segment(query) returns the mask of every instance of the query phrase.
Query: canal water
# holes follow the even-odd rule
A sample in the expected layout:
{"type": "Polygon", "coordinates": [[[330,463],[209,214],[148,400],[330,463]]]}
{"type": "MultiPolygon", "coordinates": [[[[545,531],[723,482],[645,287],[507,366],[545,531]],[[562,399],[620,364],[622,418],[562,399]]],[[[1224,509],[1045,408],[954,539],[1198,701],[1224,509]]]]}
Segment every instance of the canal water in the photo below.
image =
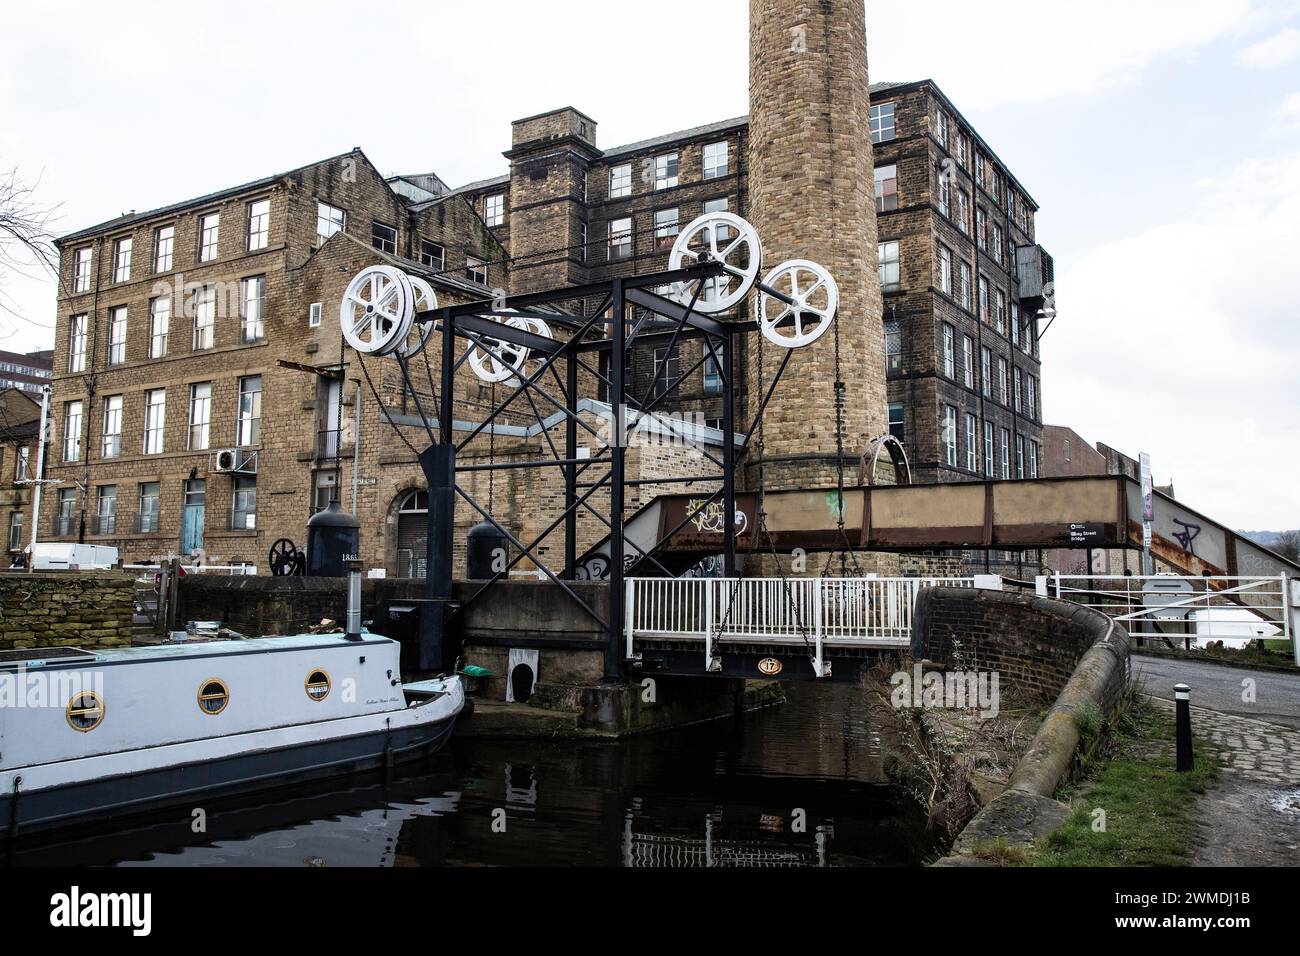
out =
{"type": "Polygon", "coordinates": [[[937,849],[920,812],[884,779],[880,737],[871,727],[858,686],[790,684],[786,704],[732,719],[614,744],[463,740],[419,766],[384,780],[380,775],[205,808],[204,831],[196,834],[193,814],[55,845],[18,848],[11,863],[143,866],[372,866],[521,865],[604,866],[843,866],[920,864],[937,849]]]}

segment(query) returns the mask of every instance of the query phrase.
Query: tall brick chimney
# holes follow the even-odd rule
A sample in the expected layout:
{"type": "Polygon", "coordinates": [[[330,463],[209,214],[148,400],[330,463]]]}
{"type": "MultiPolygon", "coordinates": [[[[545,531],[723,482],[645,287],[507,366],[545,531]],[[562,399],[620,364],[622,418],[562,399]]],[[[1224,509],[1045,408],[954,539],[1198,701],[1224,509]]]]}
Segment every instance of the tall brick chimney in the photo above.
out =
{"type": "MultiPolygon", "coordinates": [[[[877,270],[877,243],[864,0],[750,0],[749,216],[763,241],[765,270],[790,258],[808,258],[830,269],[841,291],[838,321],[845,395],[844,446],[847,457],[860,454],[866,442],[888,429],[881,295],[877,270]]],[[[834,332],[828,332],[813,345],[797,350],[765,415],[764,456],[768,489],[835,483],[834,332]]],[[[751,395],[758,392],[757,361],[759,335],[750,336],[747,360],[751,395]]],[[[763,366],[768,380],[782,357],[780,348],[765,342],[763,366]]],[[[846,461],[846,481],[856,483],[856,467],[846,461]]],[[[756,461],[746,477],[751,485],[757,480],[756,461]]]]}

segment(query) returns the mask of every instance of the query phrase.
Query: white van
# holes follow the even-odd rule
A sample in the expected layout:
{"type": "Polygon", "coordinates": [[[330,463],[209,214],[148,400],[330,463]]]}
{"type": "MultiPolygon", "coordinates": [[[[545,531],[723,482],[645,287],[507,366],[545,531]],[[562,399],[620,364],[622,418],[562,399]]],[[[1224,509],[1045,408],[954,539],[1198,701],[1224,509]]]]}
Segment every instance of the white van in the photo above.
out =
{"type": "Polygon", "coordinates": [[[36,571],[45,570],[105,570],[115,567],[119,561],[118,549],[114,547],[74,543],[38,542],[25,548],[28,569],[36,571]]]}

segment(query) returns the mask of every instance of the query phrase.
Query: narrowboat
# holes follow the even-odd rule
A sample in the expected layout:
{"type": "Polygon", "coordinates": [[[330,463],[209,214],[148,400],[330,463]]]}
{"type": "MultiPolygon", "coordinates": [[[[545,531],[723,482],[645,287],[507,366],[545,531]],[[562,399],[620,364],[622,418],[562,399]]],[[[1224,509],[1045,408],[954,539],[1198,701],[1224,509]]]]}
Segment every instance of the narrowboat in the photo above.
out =
{"type": "Polygon", "coordinates": [[[309,634],[241,640],[186,641],[152,646],[95,650],[55,648],[0,652],[0,839],[61,826],[81,825],[180,804],[203,808],[203,799],[389,766],[428,755],[445,744],[466,701],[460,679],[454,675],[403,685],[399,670],[400,644],[359,627],[351,634],[309,634]]]}

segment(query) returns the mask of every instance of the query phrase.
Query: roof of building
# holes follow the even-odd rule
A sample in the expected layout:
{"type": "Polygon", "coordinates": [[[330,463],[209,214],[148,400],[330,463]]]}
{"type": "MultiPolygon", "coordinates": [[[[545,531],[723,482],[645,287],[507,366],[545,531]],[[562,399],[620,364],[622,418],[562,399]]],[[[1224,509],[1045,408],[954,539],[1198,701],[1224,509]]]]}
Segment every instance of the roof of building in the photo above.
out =
{"type": "Polygon", "coordinates": [[[0,442],[25,442],[38,435],[41,403],[25,390],[11,386],[0,389],[0,442]],[[16,401],[23,404],[17,406],[11,405],[16,401]]]}
{"type": "Polygon", "coordinates": [[[444,194],[448,191],[448,187],[444,180],[433,171],[424,173],[410,174],[403,174],[391,177],[388,179],[399,179],[412,183],[429,192],[439,195],[444,194]]]}
{"type": "Polygon", "coordinates": [[[24,443],[34,438],[39,434],[40,426],[39,419],[10,426],[0,426],[0,442],[20,442],[24,443]]]}
{"type": "Polygon", "coordinates": [[[448,195],[455,195],[466,192],[475,192],[481,189],[499,185],[505,185],[509,183],[510,179],[509,172],[498,176],[469,183],[449,191],[448,195]]]}
{"type": "Polygon", "coordinates": [[[393,191],[413,204],[424,203],[444,197],[448,194],[449,189],[444,181],[434,173],[430,173],[392,176],[386,178],[385,182],[393,191]]]}
{"type": "MultiPolygon", "coordinates": [[[[664,134],[602,150],[602,156],[606,159],[614,158],[678,141],[701,137],[745,126],[749,121],[749,114],[738,116],[664,134]]],[[[466,184],[451,191],[452,193],[473,192],[510,183],[509,173],[466,184]]],[[[913,85],[919,81],[901,82],[884,81],[870,84],[870,93],[877,93],[913,85]]]]}
{"type": "Polygon", "coordinates": [[[679,140],[699,137],[746,125],[749,119],[748,114],[662,135],[612,148],[604,151],[604,156],[608,158],[641,151],[679,140]]]}
{"type": "Polygon", "coordinates": [[[316,161],[282,172],[179,202],[141,212],[132,211],[110,220],[69,233],[56,240],[56,244],[61,244],[101,232],[124,228],[149,219],[194,206],[205,205],[233,195],[271,185],[285,177],[293,175],[315,166],[355,154],[363,154],[360,147],[355,147],[347,152],[316,161]]]}
{"type": "Polygon", "coordinates": [[[16,352],[0,349],[0,361],[19,362],[36,368],[48,368],[52,367],[53,350],[38,350],[30,352],[16,352]]]}

